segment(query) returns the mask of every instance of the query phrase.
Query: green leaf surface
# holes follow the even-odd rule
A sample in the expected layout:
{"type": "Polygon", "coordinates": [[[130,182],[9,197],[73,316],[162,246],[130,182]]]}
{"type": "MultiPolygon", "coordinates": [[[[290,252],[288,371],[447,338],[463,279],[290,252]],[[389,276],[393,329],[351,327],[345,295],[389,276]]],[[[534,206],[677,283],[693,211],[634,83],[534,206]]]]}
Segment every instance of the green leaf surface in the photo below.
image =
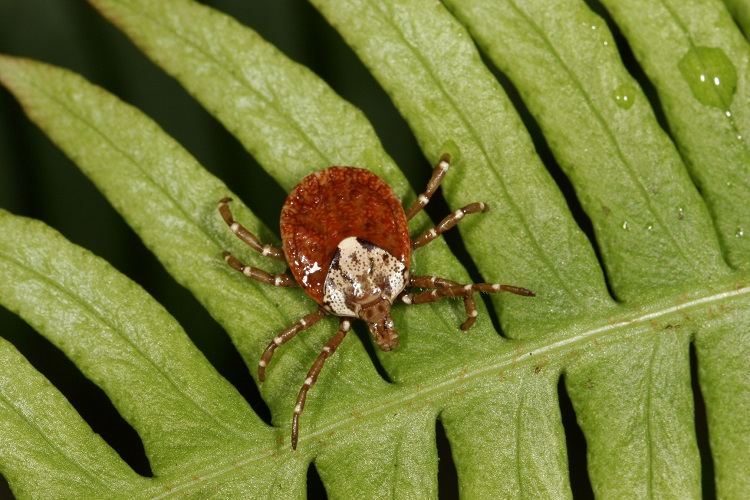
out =
{"type": "Polygon", "coordinates": [[[699,277],[707,280],[727,273],[705,206],[687,174],[677,150],[658,124],[647,100],[636,82],[622,65],[613,39],[602,19],[592,13],[582,2],[570,1],[516,3],[458,0],[450,3],[455,12],[471,29],[490,57],[513,81],[542,128],[556,158],[576,189],[580,202],[592,222],[611,286],[618,298],[630,299],[659,286],[692,282],[699,277]]]}
{"type": "Polygon", "coordinates": [[[723,5],[716,1],[651,1],[621,2],[604,0],[604,4],[625,36],[640,64],[656,88],[676,144],[710,211],[728,264],[746,270],[750,265],[750,233],[746,234],[750,213],[750,97],[750,46],[723,5]]]}
{"type": "Polygon", "coordinates": [[[724,0],[725,5],[741,28],[742,28],[743,32],[747,34],[750,27],[750,4],[743,0],[724,0]]]}
{"type": "MultiPolygon", "coordinates": [[[[407,206],[415,198],[403,176],[384,152],[371,127],[359,111],[340,99],[330,88],[308,70],[289,60],[257,35],[229,18],[205,7],[180,1],[156,3],[144,1],[98,1],[94,3],[138,43],[145,52],[174,75],[209,109],[217,109],[216,115],[284,188],[289,190],[306,175],[323,167],[338,164],[367,167],[385,179],[407,206]],[[180,47],[179,58],[165,48],[180,47]],[[210,30],[184,27],[210,25],[210,30]],[[216,38],[217,31],[226,36],[216,38]]],[[[411,336],[422,338],[444,330],[443,342],[468,356],[473,349],[468,341],[446,332],[445,325],[461,324],[462,307],[455,307],[450,312],[441,307],[421,306],[437,313],[431,322],[424,322],[424,311],[398,312],[398,321],[411,336]]],[[[441,240],[419,251],[414,257],[416,274],[434,273],[464,282],[469,278],[441,240]]],[[[247,319],[234,314],[235,308],[254,309],[236,297],[218,304],[226,311],[220,314],[209,308],[228,330],[236,345],[244,342],[237,337],[247,335],[247,319]]],[[[247,264],[263,267],[266,260],[249,250],[241,251],[242,245],[219,223],[216,229],[227,244],[223,247],[242,257],[247,264]]],[[[410,375],[401,371],[410,367],[434,366],[435,360],[420,352],[407,361],[393,364],[392,380],[399,380],[410,375]]],[[[241,350],[247,364],[254,368],[263,344],[284,326],[277,324],[257,333],[262,340],[251,354],[241,350]]],[[[488,342],[496,340],[496,335],[486,322],[471,331],[476,335],[484,335],[488,342]]],[[[215,203],[222,195],[200,196],[208,210],[215,210],[215,203]]],[[[429,228],[430,223],[421,215],[413,226],[415,232],[429,228]]],[[[297,309],[283,322],[288,325],[301,316],[303,310],[297,309]]],[[[390,365],[400,354],[383,356],[383,363],[390,365]]],[[[261,233],[261,240],[273,241],[277,238],[261,233]]],[[[248,218],[240,211],[237,217],[244,225],[248,218]]],[[[364,362],[365,351],[361,351],[357,363],[364,362]]],[[[257,224],[249,224],[247,228],[256,233],[257,224]]],[[[308,300],[305,307],[309,313],[314,307],[308,300]]],[[[283,407],[290,408],[288,397],[283,407]]]]}
{"type": "MultiPolygon", "coordinates": [[[[141,436],[156,479],[149,481],[134,474],[89,428],[50,384],[32,369],[5,340],[2,344],[3,368],[2,421],[5,428],[3,472],[19,495],[28,492],[30,496],[71,497],[116,497],[149,496],[176,489],[205,487],[200,478],[189,481],[188,470],[207,471],[207,466],[215,477],[242,468],[237,462],[250,461],[246,449],[271,448],[274,442],[273,432],[255,416],[233,387],[218,375],[187,338],[175,320],[143,290],[99,258],[70,243],[42,223],[1,212],[0,221],[3,236],[0,248],[0,268],[4,277],[0,297],[4,305],[21,316],[64,352],[86,376],[102,387],[123,416],[141,436]],[[183,485],[172,481],[173,477],[184,477],[183,485]]],[[[235,484],[224,491],[244,491],[247,485],[235,484]]]]}
{"type": "MultiPolygon", "coordinates": [[[[94,497],[109,496],[138,487],[144,487],[147,481],[132,472],[103,440],[92,431],[48,380],[34,370],[18,351],[4,339],[0,339],[1,376],[0,399],[0,429],[4,437],[0,444],[3,463],[0,469],[13,486],[17,497],[42,497],[57,498],[83,496],[94,497]]],[[[1,217],[7,219],[7,213],[1,217]]]]}
{"type": "MultiPolygon", "coordinates": [[[[701,123],[672,138],[660,129],[647,99],[622,65],[607,26],[581,2],[482,2],[475,0],[385,2],[311,0],[385,88],[431,161],[447,150],[456,160],[445,181],[445,197],[451,208],[482,199],[493,210],[467,218],[459,227],[467,249],[484,279],[526,286],[538,294],[536,298],[492,297],[505,336],[495,332],[485,310],[469,333],[458,331],[465,313],[459,301],[393,310],[402,343],[395,352],[376,354],[390,383],[382,379],[359,337],[351,333],[325,367],[305,406],[298,452],[289,451],[289,427],[295,397],[307,370],[336,326],[333,317],[323,321],[278,350],[260,390],[272,413],[273,427],[267,426],[192,345],[174,319],[145,292],[101,260],[37,221],[0,213],[0,302],[51,341],[104,391],[143,440],[154,478],[136,476],[80,419],[65,400],[7,343],[0,344],[4,365],[0,388],[0,469],[18,496],[62,496],[232,496],[303,497],[308,465],[312,460],[331,498],[438,496],[435,419],[447,433],[463,497],[570,497],[569,461],[558,393],[562,382],[586,439],[590,480],[597,497],[701,497],[702,482],[691,377],[691,345],[706,409],[717,493],[737,499],[750,493],[750,418],[749,283],[743,271],[748,249],[726,237],[726,218],[747,216],[747,204],[722,205],[730,195],[717,179],[740,178],[747,161],[725,149],[721,168],[708,163],[695,134],[706,133],[701,123]],[[592,222],[604,270],[541,160],[505,92],[484,64],[471,37],[516,86],[592,222]],[[611,299],[604,277],[621,303],[611,299]]],[[[222,262],[223,248],[247,263],[277,273],[284,269],[241,244],[221,220],[215,203],[231,192],[146,115],[72,72],[28,60],[0,55],[0,81],[19,101],[30,118],[81,168],[172,275],[226,329],[254,377],[260,353],[278,332],[316,308],[300,289],[281,289],[246,279],[222,262]]],[[[226,15],[188,0],[91,0],[95,6],[218,118],[286,191],[309,172],[334,163],[367,167],[384,177],[407,206],[416,197],[384,150],[363,114],[334,93],[320,78],[226,15]]],[[[469,276],[441,239],[415,253],[414,272],[467,281],[469,276]]],[[[235,195],[234,216],[266,243],[279,241],[235,195]]],[[[691,12],[690,31],[727,16],[715,3],[691,12]]],[[[682,67],[698,67],[714,52],[700,51],[682,67]]],[[[432,225],[423,214],[411,226],[416,234],[432,225]]],[[[738,30],[720,23],[721,39],[735,39],[738,30]]],[[[623,31],[630,41],[649,32],[645,26],[623,31]]],[[[744,91],[743,73],[736,70],[735,101],[744,91]]],[[[683,109],[672,110],[662,98],[671,127],[683,109]]],[[[628,16],[612,9],[613,19],[624,26],[628,16]]],[[[725,102],[714,92],[707,102],[725,102]]]]}
{"type": "Polygon", "coordinates": [[[572,219],[556,186],[536,155],[529,137],[499,84],[486,68],[467,33],[446,10],[426,1],[404,2],[333,1],[313,0],[314,4],[356,52],[385,89],[408,122],[428,156],[438,155],[443,150],[452,150],[458,160],[453,173],[446,178],[443,190],[449,203],[458,207],[480,198],[490,204],[494,216],[465,222],[460,228],[467,247],[488,281],[519,283],[535,291],[544,291],[546,300],[502,310],[501,321],[507,334],[515,338],[527,336],[517,325],[534,325],[538,334],[561,312],[584,311],[590,307],[607,305],[609,298],[592,249],[572,219]]]}

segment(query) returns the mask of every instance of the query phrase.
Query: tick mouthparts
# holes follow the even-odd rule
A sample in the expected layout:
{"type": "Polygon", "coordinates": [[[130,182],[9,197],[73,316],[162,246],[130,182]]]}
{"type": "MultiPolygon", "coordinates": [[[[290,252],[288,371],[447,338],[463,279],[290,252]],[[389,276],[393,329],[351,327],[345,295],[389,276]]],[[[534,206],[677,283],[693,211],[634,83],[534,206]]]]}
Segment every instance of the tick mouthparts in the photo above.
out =
{"type": "Polygon", "coordinates": [[[356,310],[360,318],[369,323],[378,323],[382,321],[387,317],[390,317],[391,302],[389,297],[385,294],[381,293],[382,294],[374,294],[357,301],[357,306],[356,310]]]}
{"type": "Polygon", "coordinates": [[[394,326],[390,313],[389,312],[382,320],[374,322],[367,322],[369,329],[382,351],[389,351],[398,347],[399,342],[398,333],[394,326]]]}
{"type": "Polygon", "coordinates": [[[463,297],[467,316],[461,328],[467,331],[479,315],[472,294],[508,292],[533,297],[534,293],[524,288],[490,283],[462,284],[434,276],[410,276],[411,251],[429,243],[454,226],[467,215],[490,210],[490,206],[482,202],[471,203],[455,211],[440,223],[412,240],[407,222],[421,212],[440,185],[450,165],[450,155],[445,153],[435,167],[426,189],[406,212],[392,189],[379,177],[365,169],[350,167],[331,167],[312,174],[301,181],[288,196],[281,213],[280,224],[283,248],[262,244],[250,231],[233,219],[227,196],[219,202],[218,209],[224,221],[238,238],[262,255],[286,262],[294,278],[284,274],[272,274],[244,264],[227,252],[223,254],[227,264],[249,278],[274,286],[301,286],[320,306],[317,312],[309,314],[279,334],[269,343],[258,364],[258,379],[263,382],[273,351],[328,314],[340,317],[339,330],[327,342],[311,367],[299,393],[292,422],[292,450],[296,449],[299,435],[299,418],[303,411],[308,392],[314,385],[326,359],[332,356],[351,328],[351,320],[360,317],[366,324],[382,351],[394,350],[400,343],[390,312],[394,300],[409,304],[433,302],[445,297],[463,297]],[[418,293],[404,292],[406,287],[429,289],[418,293]]]}

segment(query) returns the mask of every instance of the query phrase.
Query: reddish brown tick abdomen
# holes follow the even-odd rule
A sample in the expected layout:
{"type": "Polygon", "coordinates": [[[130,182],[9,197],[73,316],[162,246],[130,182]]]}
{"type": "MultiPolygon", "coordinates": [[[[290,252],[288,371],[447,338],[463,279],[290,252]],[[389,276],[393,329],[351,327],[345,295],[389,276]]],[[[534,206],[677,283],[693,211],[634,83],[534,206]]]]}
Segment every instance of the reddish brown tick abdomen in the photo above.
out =
{"type": "Polygon", "coordinates": [[[289,195],[282,209],[280,223],[283,248],[287,261],[296,280],[314,300],[323,305],[323,285],[333,257],[338,245],[344,238],[355,236],[383,248],[401,261],[408,270],[410,260],[411,241],[405,213],[400,201],[389,186],[380,178],[367,170],[350,167],[331,167],[312,174],[301,181],[289,195]]]}

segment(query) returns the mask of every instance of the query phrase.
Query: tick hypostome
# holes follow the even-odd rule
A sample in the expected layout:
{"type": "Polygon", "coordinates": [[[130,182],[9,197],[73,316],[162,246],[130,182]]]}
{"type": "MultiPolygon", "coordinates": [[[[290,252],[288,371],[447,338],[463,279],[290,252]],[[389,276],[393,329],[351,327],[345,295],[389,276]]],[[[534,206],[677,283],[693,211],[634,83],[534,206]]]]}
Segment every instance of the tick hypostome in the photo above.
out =
{"type": "Polygon", "coordinates": [[[308,390],[313,386],[326,359],[333,354],[351,328],[351,320],[358,318],[364,320],[380,348],[387,351],[398,347],[398,334],[391,317],[390,308],[397,300],[409,305],[433,302],[445,297],[463,297],[467,318],[460,328],[466,331],[476,321],[477,313],[473,292],[499,293],[504,291],[527,296],[535,295],[524,288],[489,283],[463,284],[432,276],[412,276],[409,270],[411,251],[427,244],[455,225],[467,214],[486,211],[488,206],[480,202],[470,204],[453,212],[433,228],[412,239],[407,224],[428,202],[439,186],[450,165],[450,157],[445,153],[436,166],[426,189],[406,212],[390,187],[380,178],[367,170],[351,167],[331,167],[312,174],[302,180],[290,193],[282,209],[280,224],[283,249],[261,244],[254,235],[234,220],[228,206],[229,198],[220,200],[219,212],[226,223],[241,240],[263,255],[287,262],[293,277],[286,274],[274,275],[244,264],[225,251],[224,258],[231,267],[251,278],[276,286],[301,286],[319,304],[319,308],[279,334],[270,343],[259,360],[258,373],[260,381],[265,380],[265,371],[276,349],[329,314],[341,317],[339,329],[328,341],[308,372],[298,396],[293,416],[291,444],[296,449],[299,431],[299,419],[304,407],[308,390]],[[418,292],[406,291],[410,287],[430,290],[418,292]]]}

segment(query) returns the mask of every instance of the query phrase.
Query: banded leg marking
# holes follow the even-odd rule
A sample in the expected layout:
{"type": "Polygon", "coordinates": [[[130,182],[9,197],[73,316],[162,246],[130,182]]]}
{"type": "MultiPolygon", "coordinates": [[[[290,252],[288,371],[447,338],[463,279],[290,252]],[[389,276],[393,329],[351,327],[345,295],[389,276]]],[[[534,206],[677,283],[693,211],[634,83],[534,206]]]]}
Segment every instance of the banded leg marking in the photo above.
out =
{"type": "Polygon", "coordinates": [[[412,249],[416,249],[429,243],[446,231],[452,228],[463,219],[465,215],[474,213],[487,211],[489,208],[484,202],[476,202],[470,204],[455,211],[446,217],[437,225],[431,229],[423,233],[417,238],[412,241],[412,249]]]}
{"type": "Polygon", "coordinates": [[[326,360],[333,355],[351,328],[351,320],[346,318],[341,318],[339,329],[335,335],[330,338],[317,358],[310,369],[298,396],[295,407],[292,425],[292,434],[291,439],[292,449],[296,451],[299,431],[299,418],[304,409],[307,393],[315,383],[319,375],[326,360]]]}
{"type": "Polygon", "coordinates": [[[290,340],[300,332],[307,329],[322,319],[327,313],[322,308],[314,313],[309,314],[305,316],[296,323],[283,331],[272,340],[266,348],[261,357],[258,364],[258,375],[260,383],[265,381],[265,368],[269,365],[274,353],[276,349],[290,340]]]}
{"type": "Polygon", "coordinates": [[[285,261],[286,260],[282,250],[274,246],[261,244],[259,240],[248,230],[238,222],[234,220],[228,205],[231,200],[229,197],[225,197],[218,203],[218,209],[223,219],[235,235],[245,243],[263,255],[279,260],[285,261]]]}
{"type": "Polygon", "coordinates": [[[472,294],[476,292],[493,293],[507,292],[525,296],[536,296],[533,292],[523,288],[509,285],[485,283],[469,284],[464,285],[441,278],[426,276],[415,276],[410,279],[410,285],[421,288],[437,287],[433,289],[417,293],[406,293],[401,296],[401,300],[407,304],[418,304],[435,302],[445,297],[464,297],[466,310],[468,318],[461,326],[461,330],[466,330],[472,326],[478,314],[472,294]],[[471,298],[470,302],[465,299],[471,298]]]}
{"type": "MultiPolygon", "coordinates": [[[[463,286],[457,282],[433,276],[411,276],[409,286],[420,288],[442,288],[454,286],[463,286]]],[[[478,315],[478,310],[472,293],[464,295],[464,304],[467,317],[466,321],[462,324],[460,328],[465,331],[469,329],[474,323],[478,315]]],[[[411,293],[407,293],[401,299],[406,303],[413,303],[413,298],[415,294],[411,293]]]]}
{"type": "Polygon", "coordinates": [[[261,282],[281,287],[293,287],[300,286],[292,276],[284,274],[272,274],[254,267],[245,265],[229,253],[224,250],[223,256],[228,265],[248,277],[261,282]]]}
{"type": "Polygon", "coordinates": [[[429,181],[425,192],[419,195],[417,199],[412,205],[406,213],[407,220],[410,220],[426,206],[438,188],[446,174],[450,166],[450,155],[446,153],[443,154],[434,168],[430,181],[429,181]]]}

